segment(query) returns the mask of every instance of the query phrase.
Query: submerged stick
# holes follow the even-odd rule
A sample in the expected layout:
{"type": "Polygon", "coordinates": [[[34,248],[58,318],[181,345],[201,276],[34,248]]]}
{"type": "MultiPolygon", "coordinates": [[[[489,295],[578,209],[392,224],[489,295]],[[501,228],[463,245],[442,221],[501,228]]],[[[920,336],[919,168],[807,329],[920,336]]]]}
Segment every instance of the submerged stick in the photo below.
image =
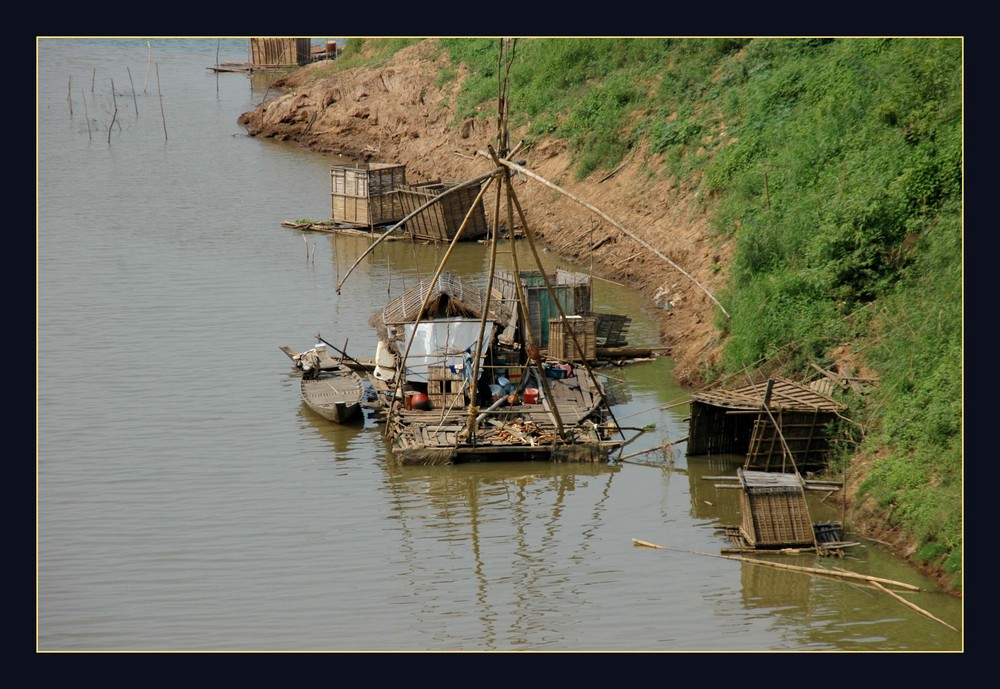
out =
{"type": "Polygon", "coordinates": [[[130,85],[132,89],[132,93],[134,104],[135,112],[138,117],[137,99],[135,91],[134,83],[132,79],[131,73],[129,68],[127,66],[127,71],[130,81],[130,85]]]}
{"type": "Polygon", "coordinates": [[[165,136],[165,141],[168,139],[164,113],[163,109],[162,92],[160,89],[160,85],[158,73],[158,63],[156,66],[156,71],[157,87],[158,91],[161,114],[161,119],[163,123],[164,134],[165,136]]]}

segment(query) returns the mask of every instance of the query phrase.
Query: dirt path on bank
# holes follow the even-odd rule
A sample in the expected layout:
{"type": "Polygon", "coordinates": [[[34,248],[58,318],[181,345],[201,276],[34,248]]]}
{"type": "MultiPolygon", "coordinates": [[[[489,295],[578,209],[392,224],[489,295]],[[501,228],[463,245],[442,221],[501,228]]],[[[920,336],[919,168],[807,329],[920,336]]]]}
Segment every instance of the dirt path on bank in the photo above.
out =
{"type": "MultiPolygon", "coordinates": [[[[310,149],[368,162],[405,163],[408,183],[436,180],[459,181],[484,173],[493,166],[478,153],[496,139],[496,121],[470,119],[456,124],[453,105],[461,78],[441,87],[435,82],[446,58],[439,57],[436,42],[430,39],[403,50],[384,68],[349,70],[316,82],[314,73],[324,67],[323,62],[308,66],[274,84],[283,94],[239,118],[250,135],[295,141],[310,149]]],[[[686,387],[701,385],[700,365],[716,356],[717,331],[714,322],[721,312],[698,284],[599,216],[535,180],[528,178],[516,181],[517,194],[536,240],[557,254],[582,266],[593,263],[596,276],[638,288],[646,299],[647,311],[658,321],[661,341],[675,361],[675,377],[686,387]]],[[[728,247],[718,246],[696,194],[650,173],[658,168],[658,161],[636,152],[611,174],[602,171],[579,183],[573,180],[571,155],[562,141],[543,141],[516,154],[527,168],[597,208],[666,257],[716,297],[724,281],[728,247]]],[[[486,196],[486,209],[494,208],[490,195],[486,196]]],[[[512,145],[521,140],[512,130],[512,145]]]]}

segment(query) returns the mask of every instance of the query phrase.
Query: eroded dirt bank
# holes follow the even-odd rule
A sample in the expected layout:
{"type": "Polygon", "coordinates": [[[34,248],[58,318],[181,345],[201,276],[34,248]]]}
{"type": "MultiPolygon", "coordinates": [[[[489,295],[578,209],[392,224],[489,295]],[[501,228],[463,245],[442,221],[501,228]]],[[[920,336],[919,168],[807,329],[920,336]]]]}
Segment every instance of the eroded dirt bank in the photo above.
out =
{"type": "MultiPolygon", "coordinates": [[[[536,241],[577,264],[592,265],[597,276],[639,288],[658,323],[662,342],[675,361],[675,377],[688,387],[701,384],[700,364],[715,355],[716,330],[713,320],[720,311],[704,290],[714,295],[723,282],[726,246],[715,246],[706,216],[700,209],[696,195],[649,174],[657,162],[636,153],[611,175],[596,173],[583,182],[573,181],[570,153],[561,141],[549,141],[521,149],[516,156],[527,168],[597,208],[680,267],[690,278],[588,209],[530,178],[517,181],[517,193],[536,241]]],[[[460,181],[488,171],[493,166],[479,153],[496,139],[496,121],[472,120],[457,124],[452,113],[458,81],[439,87],[435,82],[441,66],[433,63],[434,42],[430,40],[401,51],[389,65],[376,71],[354,69],[317,82],[313,74],[323,63],[300,69],[274,85],[282,94],[239,119],[250,135],[296,141],[306,147],[360,161],[406,163],[407,180],[412,183],[439,179],[460,181]]],[[[521,140],[511,132],[512,146],[521,140]]],[[[488,194],[485,208],[494,207],[488,194]]]]}

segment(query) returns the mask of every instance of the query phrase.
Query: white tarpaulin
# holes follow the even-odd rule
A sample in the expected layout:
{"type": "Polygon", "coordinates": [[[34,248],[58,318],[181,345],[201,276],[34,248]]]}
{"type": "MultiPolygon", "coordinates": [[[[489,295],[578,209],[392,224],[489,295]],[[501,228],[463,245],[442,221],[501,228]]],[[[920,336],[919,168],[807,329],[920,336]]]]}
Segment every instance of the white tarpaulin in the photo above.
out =
{"type": "MultiPolygon", "coordinates": [[[[406,324],[404,349],[409,346],[406,364],[406,380],[412,382],[427,382],[429,366],[445,364],[460,373],[468,360],[471,364],[472,348],[478,338],[481,321],[473,319],[452,319],[425,322],[418,324],[415,336],[413,324],[406,324]]],[[[492,341],[494,324],[488,322],[484,331],[484,341],[488,343],[492,341]]],[[[486,355],[481,344],[479,348],[479,357],[486,355]]],[[[482,363],[480,363],[480,375],[482,371],[482,363]]]]}

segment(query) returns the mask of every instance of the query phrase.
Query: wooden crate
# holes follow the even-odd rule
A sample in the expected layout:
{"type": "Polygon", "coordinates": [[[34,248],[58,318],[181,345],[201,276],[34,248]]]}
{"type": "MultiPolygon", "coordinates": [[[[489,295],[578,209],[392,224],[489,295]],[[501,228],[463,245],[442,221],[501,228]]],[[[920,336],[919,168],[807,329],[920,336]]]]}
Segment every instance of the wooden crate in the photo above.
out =
{"type": "Polygon", "coordinates": [[[259,66],[285,67],[306,65],[311,61],[311,40],[307,38],[285,37],[250,37],[251,64],[259,66]]]}
{"type": "Polygon", "coordinates": [[[432,409],[446,409],[450,408],[459,409],[464,406],[463,378],[461,374],[454,373],[447,367],[443,365],[431,365],[428,371],[428,395],[432,409]]]}
{"type": "Polygon", "coordinates": [[[596,359],[596,318],[591,316],[567,316],[565,322],[560,318],[551,319],[549,323],[549,337],[547,355],[552,358],[568,361],[580,361],[581,357],[577,351],[571,333],[576,335],[576,339],[583,351],[583,359],[590,361],[596,359]]]}
{"type": "Polygon", "coordinates": [[[405,183],[405,164],[372,163],[331,167],[332,221],[342,223],[369,226],[391,223],[399,220],[404,216],[395,190],[405,183]]]}
{"type": "MultiPolygon", "coordinates": [[[[485,215],[481,199],[473,206],[481,186],[474,185],[453,192],[444,197],[438,202],[423,210],[405,223],[405,227],[414,238],[428,241],[449,242],[454,238],[470,210],[472,211],[462,235],[462,239],[476,239],[486,234],[487,230],[485,215]]],[[[402,212],[401,217],[407,216],[422,206],[455,186],[454,184],[435,182],[421,185],[401,185],[396,191],[402,212]]]]}
{"type": "Polygon", "coordinates": [[[506,376],[510,382],[516,386],[520,383],[522,377],[523,363],[523,352],[520,350],[515,350],[502,347],[498,347],[492,350],[492,364],[494,368],[491,377],[496,377],[502,371],[506,370],[506,376]]]}

